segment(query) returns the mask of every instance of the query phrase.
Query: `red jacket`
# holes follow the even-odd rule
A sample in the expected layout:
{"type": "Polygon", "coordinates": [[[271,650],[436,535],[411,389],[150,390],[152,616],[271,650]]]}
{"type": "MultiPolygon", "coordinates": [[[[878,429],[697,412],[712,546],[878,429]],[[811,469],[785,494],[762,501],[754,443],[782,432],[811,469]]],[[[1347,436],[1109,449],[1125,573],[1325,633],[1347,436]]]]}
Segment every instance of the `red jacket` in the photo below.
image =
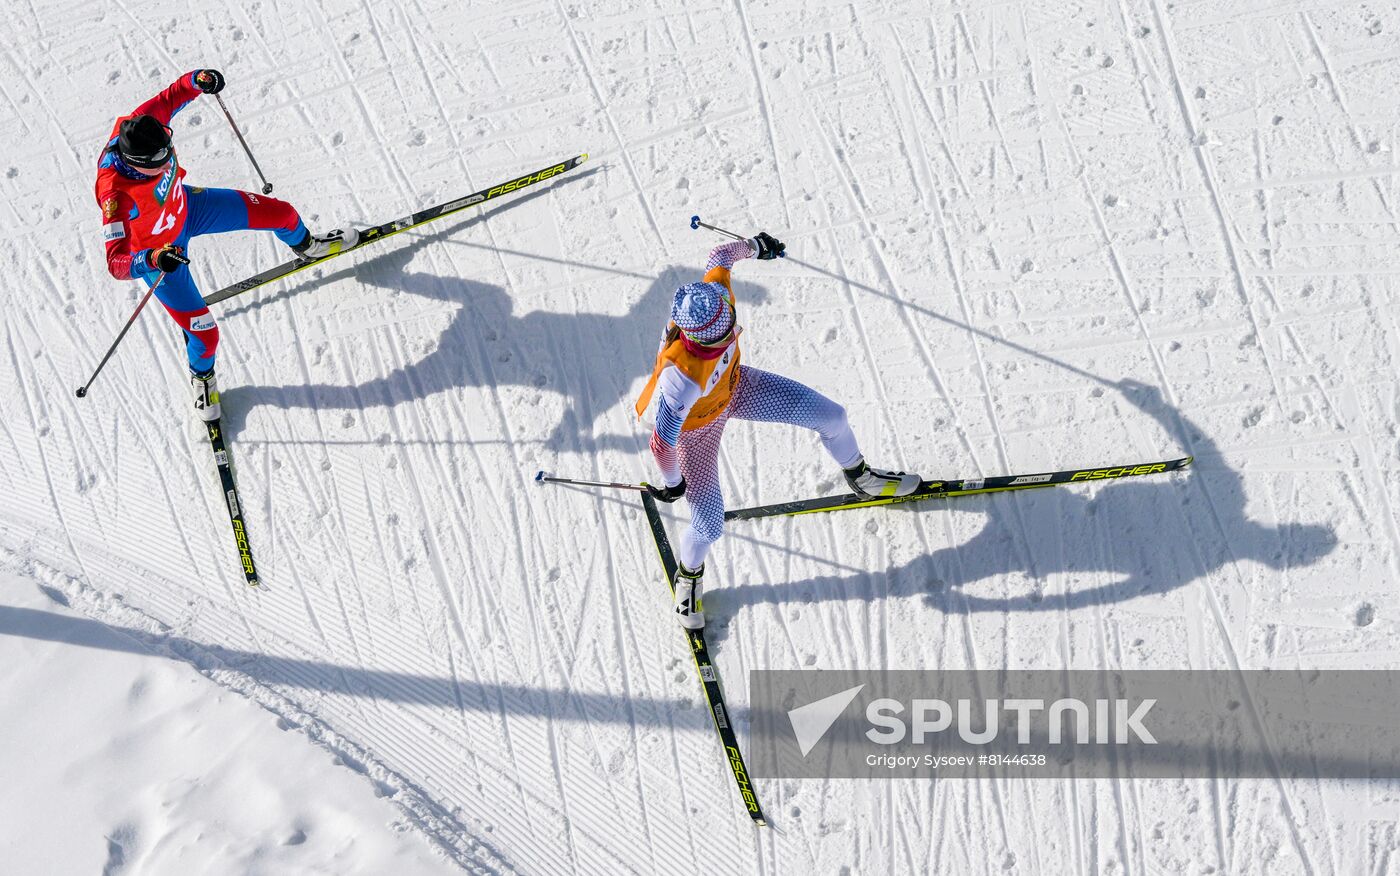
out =
{"type": "Polygon", "coordinates": [[[183,230],[187,214],[187,200],[182,180],[185,174],[177,156],[159,177],[141,177],[122,160],[116,149],[121,122],[146,113],[168,126],[175,114],[201,93],[194,83],[195,71],[191,71],[125,116],[117,119],[99,164],[95,193],[103,214],[103,234],[109,272],[116,279],[131,279],[133,263],[140,267],[148,251],[175,241],[183,230]]]}

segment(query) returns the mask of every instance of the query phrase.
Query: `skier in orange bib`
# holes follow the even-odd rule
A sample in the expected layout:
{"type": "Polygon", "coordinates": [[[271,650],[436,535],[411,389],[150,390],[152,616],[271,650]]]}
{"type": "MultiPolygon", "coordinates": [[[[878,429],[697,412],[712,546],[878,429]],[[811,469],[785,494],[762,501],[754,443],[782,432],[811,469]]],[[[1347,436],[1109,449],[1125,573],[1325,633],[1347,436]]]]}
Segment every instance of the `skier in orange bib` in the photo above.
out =
{"type": "Polygon", "coordinates": [[[675,293],[670,318],[651,377],[635,405],[639,418],[654,406],[654,428],[649,444],[663,475],[664,488],[647,486],[652,496],[668,504],[685,495],[691,510],[691,524],[680,537],[674,610],[682,627],[703,629],[702,589],[705,559],[711,545],[722,536],[725,508],[717,466],[720,442],[728,419],[794,424],[815,431],[855,492],[874,496],[907,495],[921,483],[919,475],[875,469],[865,463],[843,407],[803,384],[740,363],[739,336],[730,273],[734,263],[745,258],[774,259],[786,249],[783,244],[762,231],[753,238],[724,244],[712,250],[703,281],[682,286],[675,293]]]}

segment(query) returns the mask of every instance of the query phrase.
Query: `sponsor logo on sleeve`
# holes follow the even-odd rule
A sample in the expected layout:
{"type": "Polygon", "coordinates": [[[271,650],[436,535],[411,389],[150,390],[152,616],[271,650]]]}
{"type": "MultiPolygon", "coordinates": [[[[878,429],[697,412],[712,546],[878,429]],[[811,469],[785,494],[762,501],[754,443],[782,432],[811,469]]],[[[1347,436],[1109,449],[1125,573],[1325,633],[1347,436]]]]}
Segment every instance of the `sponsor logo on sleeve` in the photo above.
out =
{"type": "Polygon", "coordinates": [[[109,222],[103,226],[103,239],[108,242],[125,238],[126,236],[125,229],[121,222],[109,222]]]}

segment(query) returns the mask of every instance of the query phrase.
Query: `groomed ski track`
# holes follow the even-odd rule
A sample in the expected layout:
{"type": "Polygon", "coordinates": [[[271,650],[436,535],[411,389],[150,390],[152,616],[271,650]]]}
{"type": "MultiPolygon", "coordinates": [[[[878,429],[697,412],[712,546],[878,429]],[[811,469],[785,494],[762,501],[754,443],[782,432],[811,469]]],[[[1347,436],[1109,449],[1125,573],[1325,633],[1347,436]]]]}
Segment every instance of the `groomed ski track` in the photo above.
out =
{"type": "MultiPolygon", "coordinates": [[[[707,637],[745,740],[748,670],[760,668],[1395,668],[1399,662],[1395,290],[1400,17],[1378,4],[1132,0],[1075,3],[519,2],[490,7],[424,0],[233,7],[200,2],[178,15],[153,0],[115,0],[86,10],[38,0],[15,7],[0,53],[0,226],[6,235],[0,389],[0,565],[62,591],[73,606],[283,716],[292,743],[326,747],[401,807],[410,824],[466,871],[532,873],[1168,873],[1381,873],[1400,856],[1400,798],[1379,785],[1282,781],[756,782],[775,830],[756,831],[738,806],[634,496],[532,485],[535,470],[626,481],[649,476],[645,436],[630,414],[674,286],[698,274],[716,238],[688,228],[689,215],[782,237],[790,258],[736,268],[747,363],[800,377],[845,404],[871,462],[954,478],[1193,454],[1188,475],[732,525],[711,560],[707,637]],[[106,276],[91,178],[111,120],[188,69],[208,64],[228,75],[226,98],[271,182],[314,226],[377,222],[584,151],[590,162],[554,181],[216,307],[225,424],[264,592],[244,586],[204,436],[191,421],[173,326],[151,307],[84,401],[72,396],[139,294],[106,276]]],[[[733,506],[828,493],[839,479],[813,438],[790,429],[732,423],[721,462],[733,506]]],[[[254,177],[216,105],[197,101],[173,126],[189,184],[253,188],[254,177]]],[[[192,266],[206,293],[284,259],[269,234],[197,239],[192,266]]]]}

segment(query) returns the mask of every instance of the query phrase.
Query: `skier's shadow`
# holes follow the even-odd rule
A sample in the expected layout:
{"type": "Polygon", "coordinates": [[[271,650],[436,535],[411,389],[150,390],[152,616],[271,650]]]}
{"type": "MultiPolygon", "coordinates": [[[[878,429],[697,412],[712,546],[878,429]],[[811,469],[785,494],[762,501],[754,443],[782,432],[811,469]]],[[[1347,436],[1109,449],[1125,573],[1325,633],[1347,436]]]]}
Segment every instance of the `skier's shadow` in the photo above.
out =
{"type": "MultiPolygon", "coordinates": [[[[468,223],[463,223],[369,260],[352,269],[355,280],[384,289],[386,295],[402,292],[459,305],[429,352],[403,366],[363,382],[344,385],[236,386],[225,392],[225,431],[237,436],[249,409],[258,406],[357,411],[378,406],[386,407],[470,387],[524,387],[534,395],[524,401],[534,411],[542,393],[556,392],[566,398],[565,412],[542,444],[551,451],[595,452],[608,449],[636,450],[644,444],[635,434],[593,435],[595,421],[627,397],[638,377],[649,373],[675,288],[700,276],[703,266],[669,266],[657,276],[623,314],[534,311],[518,317],[506,289],[489,283],[408,270],[418,251],[457,232],[468,223]]],[[[749,283],[736,283],[736,294],[749,305],[767,300],[767,290],[749,283]]],[[[409,349],[418,339],[408,336],[409,349]]]]}
{"type": "MultiPolygon", "coordinates": [[[[1246,496],[1241,476],[1227,465],[1215,443],[1202,430],[1167,405],[1156,388],[1126,380],[1118,385],[1126,400],[1158,421],[1180,447],[1193,447],[1195,459],[1185,478],[1155,476],[1110,482],[1091,493],[1073,486],[952,500],[956,507],[937,500],[890,508],[891,513],[937,514],[973,511],[985,514],[985,525],[971,540],[948,546],[883,573],[820,577],[791,584],[745,583],[730,587],[721,582],[705,595],[707,612],[732,619],[745,605],[808,603],[922,595],[927,604],[948,613],[1068,611],[1168,593],[1235,562],[1253,561],[1275,570],[1312,565],[1337,547],[1338,537],[1331,527],[1313,524],[1260,525],[1245,516],[1246,496]],[[988,595],[968,593],[973,586],[985,593],[1005,584],[995,579],[1013,575],[1022,576],[1011,593],[988,595]],[[1068,583],[1068,592],[1044,593],[1042,586],[1052,575],[1068,583]]],[[[727,634],[726,625],[713,625],[706,637],[717,642],[727,634]]],[[[943,529],[935,527],[931,538],[938,539],[943,529]]]]}

